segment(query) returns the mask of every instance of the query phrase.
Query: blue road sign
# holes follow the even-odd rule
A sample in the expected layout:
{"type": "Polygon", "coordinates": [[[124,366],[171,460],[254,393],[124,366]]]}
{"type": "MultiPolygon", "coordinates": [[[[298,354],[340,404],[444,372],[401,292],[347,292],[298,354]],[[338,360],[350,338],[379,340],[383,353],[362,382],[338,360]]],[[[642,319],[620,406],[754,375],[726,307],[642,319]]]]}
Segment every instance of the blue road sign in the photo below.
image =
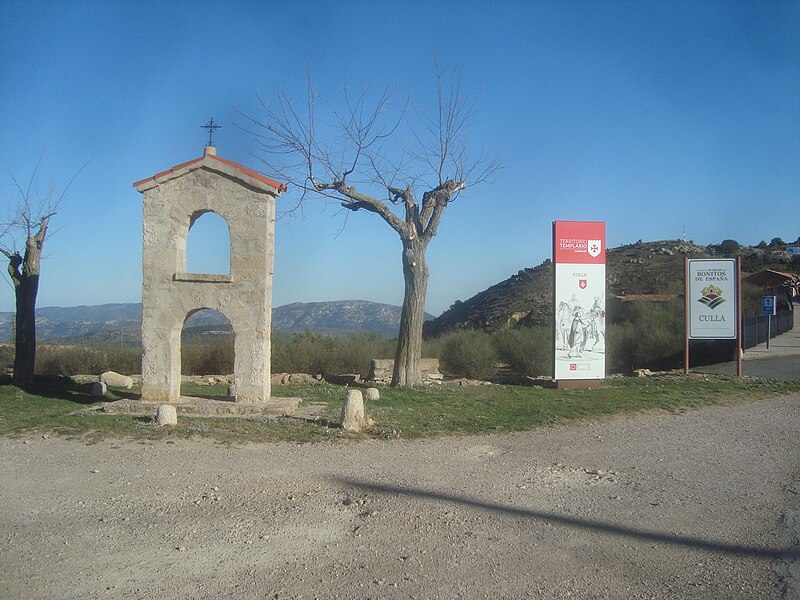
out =
{"type": "Polygon", "coordinates": [[[776,315],[776,296],[766,296],[762,296],[762,315],[776,315]]]}

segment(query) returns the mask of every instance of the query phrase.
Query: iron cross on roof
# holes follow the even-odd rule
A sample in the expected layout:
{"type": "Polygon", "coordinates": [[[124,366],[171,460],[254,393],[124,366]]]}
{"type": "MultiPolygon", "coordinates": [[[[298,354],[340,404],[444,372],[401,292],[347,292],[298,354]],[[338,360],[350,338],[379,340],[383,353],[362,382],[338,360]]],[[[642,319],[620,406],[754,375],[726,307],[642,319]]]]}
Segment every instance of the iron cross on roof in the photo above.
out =
{"type": "Polygon", "coordinates": [[[213,141],[213,134],[215,130],[223,127],[213,122],[213,117],[211,117],[210,121],[206,124],[199,127],[207,129],[209,133],[209,137],[208,146],[212,147],[214,146],[213,141]]]}

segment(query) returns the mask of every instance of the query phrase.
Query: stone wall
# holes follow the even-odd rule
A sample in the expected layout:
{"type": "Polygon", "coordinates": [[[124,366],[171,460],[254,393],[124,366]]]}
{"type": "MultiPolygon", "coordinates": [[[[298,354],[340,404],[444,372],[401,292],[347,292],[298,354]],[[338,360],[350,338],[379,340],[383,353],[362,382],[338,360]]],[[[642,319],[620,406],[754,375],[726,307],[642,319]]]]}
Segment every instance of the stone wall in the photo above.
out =
{"type": "MultiPolygon", "coordinates": [[[[374,381],[390,384],[394,367],[394,359],[372,359],[368,379],[374,381]]],[[[439,371],[439,359],[436,358],[420,359],[420,368],[422,375],[423,381],[433,382],[442,380],[443,376],[439,371]]]]}

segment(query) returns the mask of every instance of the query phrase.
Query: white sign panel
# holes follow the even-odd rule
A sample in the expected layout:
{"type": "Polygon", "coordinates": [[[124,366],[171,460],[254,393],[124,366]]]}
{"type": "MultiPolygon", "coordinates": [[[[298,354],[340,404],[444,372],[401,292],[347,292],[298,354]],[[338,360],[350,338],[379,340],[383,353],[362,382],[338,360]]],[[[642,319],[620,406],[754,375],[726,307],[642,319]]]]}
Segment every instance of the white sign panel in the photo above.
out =
{"type": "Polygon", "coordinates": [[[738,298],[737,281],[737,268],[735,259],[689,259],[688,264],[688,273],[689,339],[737,339],[737,302],[738,298]]]}
{"type": "Polygon", "coordinates": [[[605,378],[605,223],[554,222],[555,301],[555,362],[554,376],[555,380],[600,379],[605,378]]]}

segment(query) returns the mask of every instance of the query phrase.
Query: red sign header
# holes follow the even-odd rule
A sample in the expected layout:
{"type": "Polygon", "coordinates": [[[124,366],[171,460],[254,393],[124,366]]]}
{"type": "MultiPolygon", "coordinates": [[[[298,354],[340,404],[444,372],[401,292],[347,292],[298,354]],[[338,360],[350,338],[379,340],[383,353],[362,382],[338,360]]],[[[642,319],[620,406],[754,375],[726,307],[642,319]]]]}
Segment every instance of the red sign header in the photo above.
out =
{"type": "Polygon", "coordinates": [[[553,225],[553,258],[555,263],[582,264],[605,264],[606,241],[604,222],[575,222],[555,221],[553,225]]]}

